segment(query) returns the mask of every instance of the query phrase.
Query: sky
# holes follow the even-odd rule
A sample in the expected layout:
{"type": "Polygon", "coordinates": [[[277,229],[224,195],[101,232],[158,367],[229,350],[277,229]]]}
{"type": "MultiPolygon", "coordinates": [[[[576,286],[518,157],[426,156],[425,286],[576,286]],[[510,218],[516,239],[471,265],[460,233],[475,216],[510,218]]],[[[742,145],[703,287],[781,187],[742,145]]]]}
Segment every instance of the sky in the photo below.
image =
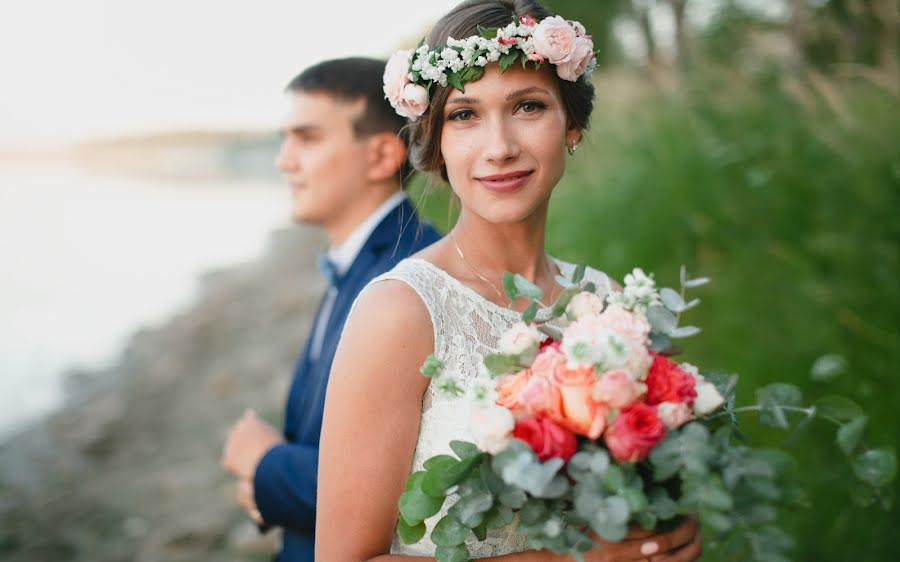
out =
{"type": "Polygon", "coordinates": [[[300,69],[321,59],[355,55],[386,57],[395,49],[417,41],[431,23],[459,0],[308,1],[304,0],[6,0],[0,4],[0,147],[62,145],[77,140],[121,134],[193,128],[211,129],[274,127],[284,110],[282,88],[300,69]]]}

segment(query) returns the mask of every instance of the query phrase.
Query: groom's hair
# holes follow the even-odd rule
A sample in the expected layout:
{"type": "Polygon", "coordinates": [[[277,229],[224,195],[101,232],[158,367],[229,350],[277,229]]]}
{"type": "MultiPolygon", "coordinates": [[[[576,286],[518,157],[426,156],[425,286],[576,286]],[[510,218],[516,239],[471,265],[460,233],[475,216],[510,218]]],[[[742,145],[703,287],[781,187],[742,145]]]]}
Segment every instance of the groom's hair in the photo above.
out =
{"type": "Polygon", "coordinates": [[[391,132],[399,135],[406,124],[405,118],[399,116],[386,100],[382,85],[386,61],[360,57],[326,60],[306,69],[290,81],[285,90],[289,92],[322,93],[338,99],[352,102],[361,99],[365,99],[365,108],[352,125],[355,135],[360,138],[383,132],[391,132]]]}

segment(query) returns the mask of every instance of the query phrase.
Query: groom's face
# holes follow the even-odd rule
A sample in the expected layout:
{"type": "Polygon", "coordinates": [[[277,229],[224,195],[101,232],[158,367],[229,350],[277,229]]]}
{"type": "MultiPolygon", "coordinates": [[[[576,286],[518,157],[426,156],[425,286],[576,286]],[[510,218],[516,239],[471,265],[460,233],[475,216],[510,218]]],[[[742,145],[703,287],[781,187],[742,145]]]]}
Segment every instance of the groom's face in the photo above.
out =
{"type": "Polygon", "coordinates": [[[353,122],[364,110],[365,100],[349,101],[337,99],[325,93],[311,92],[288,92],[287,97],[287,110],[282,126],[283,139],[275,164],[284,175],[291,188],[292,216],[294,220],[328,228],[339,227],[343,217],[359,198],[359,193],[365,186],[367,174],[366,141],[355,136],[353,122]]]}

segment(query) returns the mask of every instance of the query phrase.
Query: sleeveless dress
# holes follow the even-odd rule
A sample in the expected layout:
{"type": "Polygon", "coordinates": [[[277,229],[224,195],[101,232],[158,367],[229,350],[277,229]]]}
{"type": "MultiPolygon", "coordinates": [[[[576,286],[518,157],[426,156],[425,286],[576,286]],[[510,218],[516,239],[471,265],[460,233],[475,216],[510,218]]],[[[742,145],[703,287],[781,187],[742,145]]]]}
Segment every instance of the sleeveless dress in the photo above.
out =
{"type": "MultiPolygon", "coordinates": [[[[444,364],[444,372],[454,375],[462,388],[467,391],[478,378],[490,378],[481,366],[485,355],[499,352],[498,342],[502,333],[521,318],[521,313],[496,305],[430,262],[417,258],[408,258],[398,263],[392,270],[373,279],[370,284],[386,280],[398,280],[410,286],[424,302],[432,322],[434,337],[434,355],[444,364]]],[[[437,393],[430,384],[423,399],[420,427],[411,471],[422,470],[425,460],[437,454],[453,454],[449,443],[454,440],[474,441],[469,426],[469,400],[468,396],[452,397],[437,393]]],[[[527,538],[515,531],[517,520],[507,527],[491,530],[481,543],[470,534],[467,546],[473,558],[484,558],[528,550],[527,538]]],[[[434,556],[435,546],[427,535],[414,545],[404,545],[395,532],[390,553],[434,556]]],[[[588,268],[584,279],[594,282],[599,287],[607,287],[609,282],[604,273],[588,268]]],[[[425,521],[429,532],[455,502],[452,495],[438,514],[425,521]]],[[[571,277],[575,265],[554,259],[564,277],[571,277]]]]}

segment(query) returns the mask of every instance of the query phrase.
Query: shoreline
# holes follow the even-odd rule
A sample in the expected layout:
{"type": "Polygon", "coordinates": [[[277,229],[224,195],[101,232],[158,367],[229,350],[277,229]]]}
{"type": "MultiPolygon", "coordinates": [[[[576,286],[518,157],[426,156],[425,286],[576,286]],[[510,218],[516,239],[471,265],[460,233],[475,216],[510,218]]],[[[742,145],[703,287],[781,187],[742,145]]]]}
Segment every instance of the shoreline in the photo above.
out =
{"type": "Polygon", "coordinates": [[[8,435],[0,445],[0,558],[11,561],[42,559],[100,560],[197,560],[268,559],[276,545],[274,533],[261,538],[233,501],[233,483],[218,465],[226,430],[248,406],[270,422],[280,427],[283,402],[296,360],[325,285],[315,269],[315,254],[325,247],[325,238],[311,227],[295,226],[274,231],[262,256],[248,263],[202,274],[196,302],[158,326],[140,329],[131,336],[113,367],[94,371],[70,371],[65,375],[66,399],[59,410],[8,435]]]}

